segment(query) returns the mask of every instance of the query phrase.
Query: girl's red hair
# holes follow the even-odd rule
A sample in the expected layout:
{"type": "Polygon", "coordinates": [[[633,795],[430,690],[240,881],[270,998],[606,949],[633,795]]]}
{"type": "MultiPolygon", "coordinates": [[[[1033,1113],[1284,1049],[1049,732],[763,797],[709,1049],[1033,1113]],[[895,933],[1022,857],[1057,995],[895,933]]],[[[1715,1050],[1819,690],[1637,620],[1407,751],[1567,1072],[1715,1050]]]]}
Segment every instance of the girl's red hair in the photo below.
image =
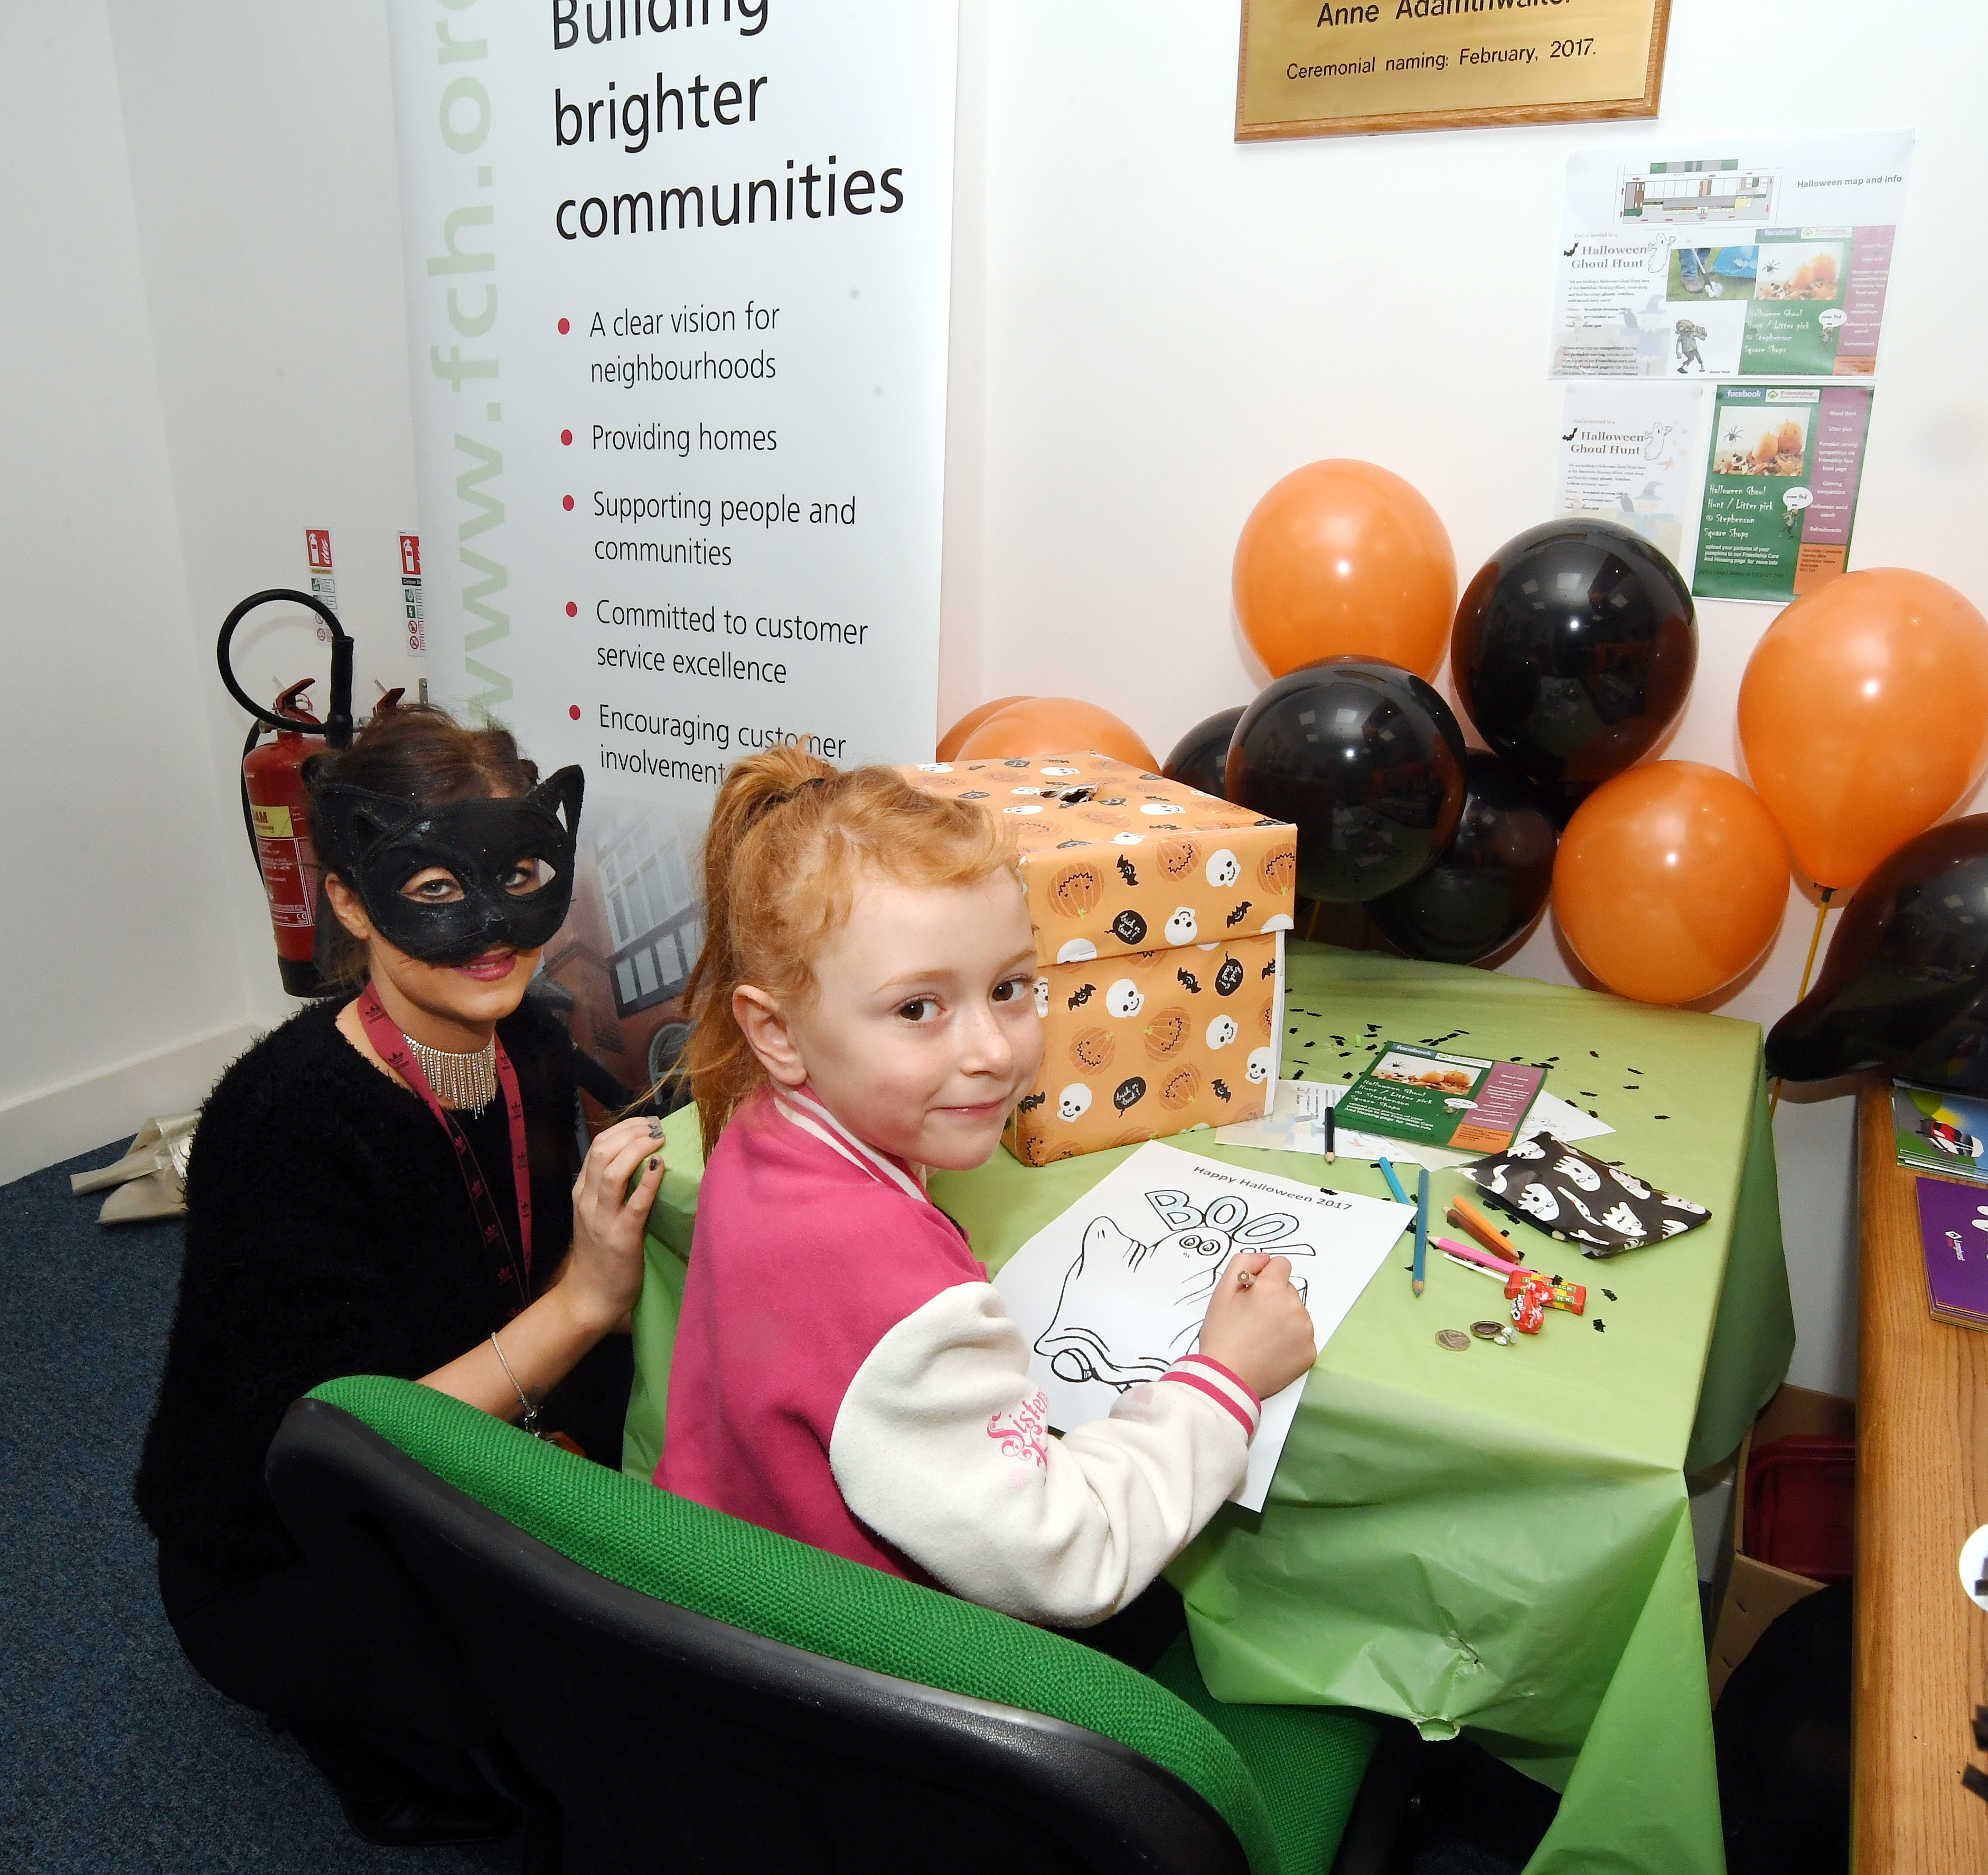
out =
{"type": "Polygon", "coordinates": [[[733,1015],[734,991],[749,984],[788,1004],[804,1004],[816,988],[810,959],[847,916],[854,889],[866,878],[921,887],[969,887],[1018,865],[1012,843],[997,821],[972,805],[917,789],[890,767],[867,766],[842,772],[798,747],[786,745],[742,758],[732,768],[718,795],[705,840],[703,867],[708,936],[686,988],[692,1029],[683,1064],[699,1113],[705,1153],[710,1153],[738,1106],[766,1077],[733,1015]]]}

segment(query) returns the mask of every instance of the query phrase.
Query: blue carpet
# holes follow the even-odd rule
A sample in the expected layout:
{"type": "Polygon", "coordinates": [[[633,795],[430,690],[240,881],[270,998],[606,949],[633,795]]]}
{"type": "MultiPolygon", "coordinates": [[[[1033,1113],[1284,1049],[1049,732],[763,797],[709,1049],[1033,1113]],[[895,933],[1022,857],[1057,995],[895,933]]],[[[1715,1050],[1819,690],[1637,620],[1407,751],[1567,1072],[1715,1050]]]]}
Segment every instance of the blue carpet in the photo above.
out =
{"type": "Polygon", "coordinates": [[[130,1484],[153,1401],[176,1293],[183,1228],[176,1221],[100,1228],[100,1195],[72,1196],[67,1174],[120,1155],[113,1146],[0,1188],[0,1869],[23,1875],[377,1875],[510,1869],[513,1846],[414,1852],[377,1850],[353,1837],[330,1792],[292,1742],[209,1689],[184,1663],[157,1600],[153,1542],[130,1503],[130,1484]]]}

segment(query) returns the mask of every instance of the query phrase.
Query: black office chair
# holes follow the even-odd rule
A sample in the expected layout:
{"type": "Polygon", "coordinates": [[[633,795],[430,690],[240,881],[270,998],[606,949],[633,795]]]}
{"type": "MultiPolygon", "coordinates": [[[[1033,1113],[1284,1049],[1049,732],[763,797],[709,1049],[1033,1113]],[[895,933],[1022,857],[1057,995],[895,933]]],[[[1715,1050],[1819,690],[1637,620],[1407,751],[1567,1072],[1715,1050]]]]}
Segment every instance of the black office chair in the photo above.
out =
{"type": "Polygon", "coordinates": [[[1220,1706],[1202,1687],[1184,1636],[1149,1677],[1060,1637],[765,1531],[563,1452],[448,1397],[407,1382],[363,1377],[331,1383],[292,1407],[270,1450],[266,1475],[279,1512],[420,1727],[473,1755],[526,1809],[526,1860],[531,1871],[734,1870],[835,1875],[1323,1875],[1332,1863],[1381,1726],[1367,1715],[1336,1709],[1220,1706]]]}

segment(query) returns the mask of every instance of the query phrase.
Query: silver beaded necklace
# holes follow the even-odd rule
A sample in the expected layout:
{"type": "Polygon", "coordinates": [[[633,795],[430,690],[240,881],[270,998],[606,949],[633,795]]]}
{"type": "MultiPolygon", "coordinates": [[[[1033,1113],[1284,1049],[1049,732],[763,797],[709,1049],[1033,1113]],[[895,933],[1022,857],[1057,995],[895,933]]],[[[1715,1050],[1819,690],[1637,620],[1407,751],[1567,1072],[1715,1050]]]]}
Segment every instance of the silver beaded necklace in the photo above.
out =
{"type": "Polygon", "coordinates": [[[405,1038],[433,1093],[445,1108],[469,1110],[477,1115],[495,1098],[499,1088],[495,1069],[495,1033],[481,1051],[467,1053],[448,1052],[428,1047],[409,1036],[405,1038]]]}

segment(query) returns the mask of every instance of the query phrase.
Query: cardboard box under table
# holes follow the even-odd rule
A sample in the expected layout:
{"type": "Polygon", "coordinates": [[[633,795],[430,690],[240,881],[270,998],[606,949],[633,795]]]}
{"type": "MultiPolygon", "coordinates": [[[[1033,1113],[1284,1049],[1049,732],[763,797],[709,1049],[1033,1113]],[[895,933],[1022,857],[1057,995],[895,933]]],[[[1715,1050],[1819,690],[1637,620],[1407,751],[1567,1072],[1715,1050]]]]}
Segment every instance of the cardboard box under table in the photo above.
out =
{"type": "Polygon", "coordinates": [[[1731,1548],[1723,1557],[1713,1589],[1719,1612],[1708,1657],[1709,1689],[1715,1707],[1729,1677],[1773,1622],[1797,1603],[1827,1586],[1822,1580],[1777,1566],[1750,1552],[1757,1546],[1747,1518],[1749,1466],[1754,1451],[1794,1435],[1854,1440],[1856,1429],[1856,1404],[1847,1399],[1798,1387],[1782,1385],[1750,1428],[1737,1454],[1733,1506],[1729,1519],[1731,1548]]]}
{"type": "Polygon", "coordinates": [[[901,771],[919,787],[982,806],[1014,824],[1040,970],[1034,989],[1046,1045],[1040,1078],[1020,1102],[1004,1140],[1015,1156],[1030,1165],[1263,1115],[1273,1100],[1281,1058],[1282,944],[1293,921],[1296,829],[1100,754],[925,764],[901,771]]]}

